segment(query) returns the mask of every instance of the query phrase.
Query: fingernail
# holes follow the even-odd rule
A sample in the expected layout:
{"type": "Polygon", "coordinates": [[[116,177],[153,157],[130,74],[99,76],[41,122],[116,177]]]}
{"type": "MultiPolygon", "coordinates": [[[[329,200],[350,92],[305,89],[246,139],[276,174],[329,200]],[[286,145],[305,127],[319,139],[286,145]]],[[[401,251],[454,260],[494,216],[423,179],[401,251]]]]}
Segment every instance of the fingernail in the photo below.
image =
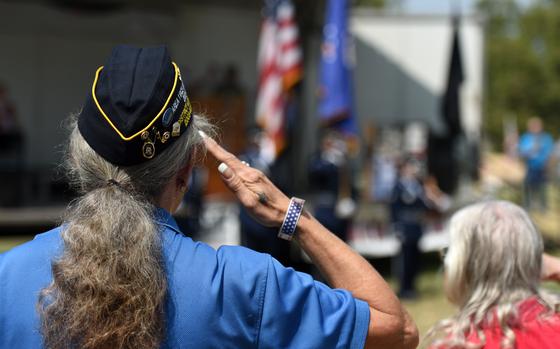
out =
{"type": "Polygon", "coordinates": [[[201,130],[198,130],[199,135],[204,139],[204,138],[208,138],[207,137],[206,133],[201,130]]]}
{"type": "Polygon", "coordinates": [[[228,166],[224,163],[220,163],[220,165],[218,167],[218,171],[223,174],[224,174],[224,173],[228,168],[228,166]]]}
{"type": "Polygon", "coordinates": [[[231,178],[233,175],[233,173],[225,163],[221,163],[218,167],[218,171],[227,179],[231,178]]]}

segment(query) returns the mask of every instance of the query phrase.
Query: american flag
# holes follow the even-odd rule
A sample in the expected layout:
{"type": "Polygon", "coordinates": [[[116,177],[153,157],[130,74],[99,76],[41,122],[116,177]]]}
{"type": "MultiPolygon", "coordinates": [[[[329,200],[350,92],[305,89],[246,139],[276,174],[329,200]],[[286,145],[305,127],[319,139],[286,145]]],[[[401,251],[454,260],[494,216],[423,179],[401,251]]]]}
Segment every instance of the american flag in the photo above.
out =
{"type": "Polygon", "coordinates": [[[285,111],[289,91],[302,77],[302,55],[299,43],[299,35],[294,14],[294,6],[290,0],[269,0],[265,2],[264,17],[261,29],[258,58],[259,82],[256,109],[256,121],[263,128],[269,139],[269,149],[265,151],[271,161],[284,147],[286,142],[285,135],[286,116],[285,111]]]}

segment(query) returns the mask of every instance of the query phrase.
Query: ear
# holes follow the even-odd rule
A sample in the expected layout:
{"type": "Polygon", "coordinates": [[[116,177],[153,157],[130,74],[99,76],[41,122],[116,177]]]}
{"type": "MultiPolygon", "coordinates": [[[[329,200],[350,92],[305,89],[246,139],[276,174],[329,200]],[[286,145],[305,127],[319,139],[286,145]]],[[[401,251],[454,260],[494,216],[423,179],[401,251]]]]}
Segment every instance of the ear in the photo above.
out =
{"type": "Polygon", "coordinates": [[[177,174],[176,180],[176,184],[178,187],[182,186],[186,186],[188,184],[190,175],[191,175],[194,164],[191,163],[181,168],[177,174]]]}

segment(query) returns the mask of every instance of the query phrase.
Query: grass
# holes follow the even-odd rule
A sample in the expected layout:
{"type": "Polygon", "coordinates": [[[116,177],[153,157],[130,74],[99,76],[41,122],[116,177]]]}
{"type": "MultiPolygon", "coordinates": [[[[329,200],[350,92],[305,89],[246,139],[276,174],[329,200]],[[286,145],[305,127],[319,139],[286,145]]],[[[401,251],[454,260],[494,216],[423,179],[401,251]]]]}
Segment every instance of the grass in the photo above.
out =
{"type": "Polygon", "coordinates": [[[26,235],[23,235],[19,236],[0,236],[0,253],[4,252],[16,246],[24,243],[32,239],[34,237],[32,236],[26,235]]]}
{"type": "Polygon", "coordinates": [[[404,305],[416,322],[421,335],[423,337],[430,328],[439,321],[454,314],[456,310],[446,299],[443,293],[443,276],[442,272],[430,270],[421,273],[417,281],[417,286],[420,296],[418,300],[410,301],[403,301],[404,305]]]}

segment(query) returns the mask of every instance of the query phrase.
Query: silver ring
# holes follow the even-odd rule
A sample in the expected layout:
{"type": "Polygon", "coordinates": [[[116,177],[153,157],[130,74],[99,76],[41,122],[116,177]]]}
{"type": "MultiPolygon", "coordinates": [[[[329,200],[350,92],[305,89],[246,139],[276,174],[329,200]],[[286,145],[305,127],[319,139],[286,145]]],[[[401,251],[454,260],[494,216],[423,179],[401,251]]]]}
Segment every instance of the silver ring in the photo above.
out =
{"type": "Polygon", "coordinates": [[[258,195],[258,201],[262,204],[267,204],[265,203],[269,200],[268,199],[265,193],[261,192],[260,192],[256,195],[258,195]]]}
{"type": "Polygon", "coordinates": [[[248,167],[251,167],[249,163],[245,161],[240,161],[248,167]]]}

